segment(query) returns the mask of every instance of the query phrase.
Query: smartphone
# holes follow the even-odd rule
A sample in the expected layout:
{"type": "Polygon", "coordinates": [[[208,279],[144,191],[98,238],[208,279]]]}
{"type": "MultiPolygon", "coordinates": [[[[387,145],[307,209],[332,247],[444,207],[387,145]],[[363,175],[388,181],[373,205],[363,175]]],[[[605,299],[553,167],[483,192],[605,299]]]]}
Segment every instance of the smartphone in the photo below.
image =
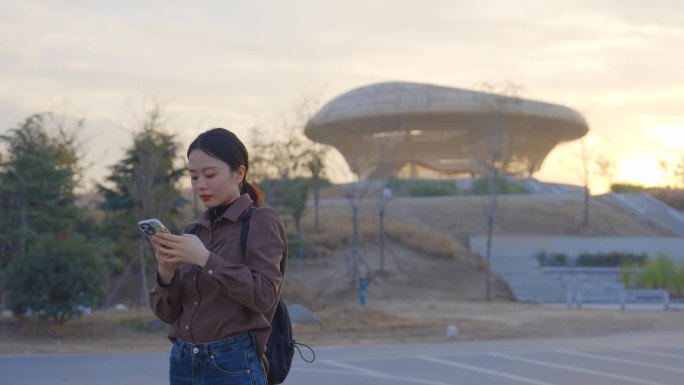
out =
{"type": "Polygon", "coordinates": [[[137,223],[140,229],[148,238],[154,235],[158,232],[169,233],[170,235],[170,231],[163,225],[161,221],[155,218],[143,220],[137,223]]]}

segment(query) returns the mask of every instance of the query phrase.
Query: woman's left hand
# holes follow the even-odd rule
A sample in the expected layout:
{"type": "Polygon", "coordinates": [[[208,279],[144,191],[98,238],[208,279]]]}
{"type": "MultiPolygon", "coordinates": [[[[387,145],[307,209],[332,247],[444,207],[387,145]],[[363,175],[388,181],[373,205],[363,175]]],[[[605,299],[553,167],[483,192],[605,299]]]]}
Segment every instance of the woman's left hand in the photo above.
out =
{"type": "Polygon", "coordinates": [[[168,262],[177,262],[188,263],[204,267],[209,257],[210,253],[199,238],[195,235],[191,234],[185,234],[181,236],[163,233],[158,232],[155,236],[155,242],[164,248],[164,254],[166,254],[168,262]]]}

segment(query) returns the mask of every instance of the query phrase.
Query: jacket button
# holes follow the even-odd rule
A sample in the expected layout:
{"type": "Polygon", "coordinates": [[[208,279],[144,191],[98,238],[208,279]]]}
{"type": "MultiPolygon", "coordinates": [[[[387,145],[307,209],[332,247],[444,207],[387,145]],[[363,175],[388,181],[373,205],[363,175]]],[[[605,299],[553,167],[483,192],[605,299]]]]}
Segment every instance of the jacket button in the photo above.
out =
{"type": "Polygon", "coordinates": [[[208,272],[209,274],[213,274],[213,270],[210,269],[208,272]]]}

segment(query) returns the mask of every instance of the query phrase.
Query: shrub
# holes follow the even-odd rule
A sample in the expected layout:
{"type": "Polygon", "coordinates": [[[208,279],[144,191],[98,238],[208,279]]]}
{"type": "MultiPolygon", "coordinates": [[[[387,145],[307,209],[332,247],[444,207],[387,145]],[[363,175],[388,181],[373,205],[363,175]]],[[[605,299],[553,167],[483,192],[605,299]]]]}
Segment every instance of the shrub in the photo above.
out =
{"type": "Polygon", "coordinates": [[[428,196],[449,196],[458,195],[458,190],[456,184],[453,180],[440,180],[418,179],[406,179],[390,178],[387,182],[387,186],[393,190],[401,192],[403,195],[415,197],[428,196]]]}
{"type": "Polygon", "coordinates": [[[678,268],[672,260],[667,255],[660,255],[657,259],[649,260],[645,265],[643,269],[636,278],[636,286],[642,288],[666,288],[673,296],[682,296],[684,293],[684,265],[678,268]]]}
{"type": "Polygon", "coordinates": [[[681,264],[677,272],[675,277],[675,281],[679,288],[679,291],[675,293],[678,296],[684,296],[684,264],[681,264]]]}
{"type": "Polygon", "coordinates": [[[618,252],[612,253],[600,253],[598,254],[582,253],[573,261],[566,255],[562,253],[548,254],[544,251],[537,253],[536,257],[541,266],[584,266],[607,267],[630,266],[642,266],[645,262],[647,258],[647,254],[642,254],[622,253],[618,252]]]}
{"type": "Polygon", "coordinates": [[[620,275],[621,281],[624,285],[624,286],[628,288],[633,286],[633,282],[632,279],[634,275],[633,274],[633,270],[629,267],[625,265],[623,265],[621,269],[621,273],[620,275]]]}
{"type": "Polygon", "coordinates": [[[580,254],[575,262],[576,266],[616,267],[625,265],[632,266],[643,266],[647,258],[647,254],[620,253],[622,252],[604,253],[592,254],[585,252],[580,254]]]}
{"type": "Polygon", "coordinates": [[[612,192],[618,193],[639,192],[647,191],[648,189],[647,187],[639,184],[619,183],[614,183],[610,186],[612,192]]]}
{"type": "Polygon", "coordinates": [[[548,255],[543,251],[535,255],[541,266],[568,266],[569,262],[567,257],[564,253],[559,253],[548,255]]]}
{"type": "Polygon", "coordinates": [[[15,316],[21,318],[29,309],[41,318],[60,326],[81,313],[82,308],[95,306],[105,293],[106,268],[104,263],[91,246],[86,243],[83,237],[71,237],[67,239],[60,239],[53,236],[47,236],[37,240],[31,245],[26,253],[20,256],[9,266],[6,283],[9,296],[9,305],[15,316]]]}
{"type": "MultiPolygon", "coordinates": [[[[500,177],[496,179],[497,195],[516,194],[523,194],[527,193],[523,187],[516,183],[512,182],[505,178],[500,177]]],[[[492,177],[485,176],[478,179],[473,183],[472,189],[472,193],[476,195],[486,195],[490,193],[490,182],[492,177]]]]}

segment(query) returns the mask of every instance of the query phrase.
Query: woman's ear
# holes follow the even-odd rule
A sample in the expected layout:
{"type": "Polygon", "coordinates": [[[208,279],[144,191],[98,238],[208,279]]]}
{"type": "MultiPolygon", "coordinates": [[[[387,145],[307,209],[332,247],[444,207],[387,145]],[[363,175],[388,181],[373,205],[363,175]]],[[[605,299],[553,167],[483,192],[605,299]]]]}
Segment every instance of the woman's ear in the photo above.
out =
{"type": "Polygon", "coordinates": [[[245,175],[246,171],[245,165],[241,165],[235,172],[234,176],[234,180],[236,184],[240,184],[244,182],[245,175]]]}

